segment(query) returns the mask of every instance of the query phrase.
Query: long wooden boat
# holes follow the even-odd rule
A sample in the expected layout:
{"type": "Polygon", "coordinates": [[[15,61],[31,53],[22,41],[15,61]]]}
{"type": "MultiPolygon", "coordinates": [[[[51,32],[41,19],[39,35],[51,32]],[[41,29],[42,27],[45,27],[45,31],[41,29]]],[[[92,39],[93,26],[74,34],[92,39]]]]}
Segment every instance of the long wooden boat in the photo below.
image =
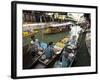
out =
{"type": "Polygon", "coordinates": [[[44,33],[47,34],[57,33],[62,32],[70,31],[71,30],[70,25],[72,25],[72,23],[57,23],[55,24],[50,24],[49,27],[44,30],[44,33]]]}

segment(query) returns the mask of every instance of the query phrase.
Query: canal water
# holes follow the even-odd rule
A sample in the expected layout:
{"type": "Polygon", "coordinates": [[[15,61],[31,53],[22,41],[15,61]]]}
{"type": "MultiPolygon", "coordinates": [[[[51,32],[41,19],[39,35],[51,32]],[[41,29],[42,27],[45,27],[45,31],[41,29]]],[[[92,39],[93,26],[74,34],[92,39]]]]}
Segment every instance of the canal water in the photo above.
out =
{"type": "MultiPolygon", "coordinates": [[[[40,30],[35,34],[35,38],[39,40],[41,42],[47,43],[51,42],[51,41],[55,43],[60,40],[64,38],[65,37],[70,38],[74,35],[78,35],[81,29],[80,26],[72,26],[71,29],[71,31],[62,32],[58,33],[50,34],[44,34],[43,36],[40,30]]],[[[23,39],[23,44],[26,45],[24,44],[29,44],[31,40],[31,38],[29,37],[23,39]]]]}

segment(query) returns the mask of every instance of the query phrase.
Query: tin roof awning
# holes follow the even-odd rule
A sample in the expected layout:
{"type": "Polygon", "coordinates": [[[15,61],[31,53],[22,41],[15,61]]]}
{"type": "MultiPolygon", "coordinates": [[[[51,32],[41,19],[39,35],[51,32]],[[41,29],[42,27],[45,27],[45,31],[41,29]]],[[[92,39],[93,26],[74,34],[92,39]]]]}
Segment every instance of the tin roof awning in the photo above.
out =
{"type": "Polygon", "coordinates": [[[67,23],[62,23],[50,24],[51,27],[56,27],[69,25],[74,24],[71,22],[65,22],[67,23]]]}

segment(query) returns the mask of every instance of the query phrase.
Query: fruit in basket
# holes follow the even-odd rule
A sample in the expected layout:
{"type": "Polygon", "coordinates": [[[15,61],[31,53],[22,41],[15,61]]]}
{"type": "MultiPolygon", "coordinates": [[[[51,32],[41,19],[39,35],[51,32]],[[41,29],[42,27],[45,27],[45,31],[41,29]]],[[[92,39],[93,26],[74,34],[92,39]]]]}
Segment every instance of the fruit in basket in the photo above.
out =
{"type": "Polygon", "coordinates": [[[22,34],[24,37],[29,35],[29,32],[25,31],[26,32],[22,32],[22,34]]]}
{"type": "Polygon", "coordinates": [[[56,45],[57,46],[62,48],[66,45],[65,44],[61,42],[57,42],[56,45]]]}

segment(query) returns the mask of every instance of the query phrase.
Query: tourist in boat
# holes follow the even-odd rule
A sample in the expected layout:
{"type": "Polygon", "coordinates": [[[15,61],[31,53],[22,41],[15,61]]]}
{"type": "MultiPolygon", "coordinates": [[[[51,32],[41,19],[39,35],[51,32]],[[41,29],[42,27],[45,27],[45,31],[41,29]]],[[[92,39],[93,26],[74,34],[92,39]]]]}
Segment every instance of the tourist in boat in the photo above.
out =
{"type": "Polygon", "coordinates": [[[46,58],[52,58],[52,56],[53,56],[55,52],[53,46],[53,42],[50,42],[44,52],[44,53],[46,56],[46,58]]]}
{"type": "Polygon", "coordinates": [[[38,39],[35,39],[35,41],[32,40],[31,42],[32,46],[31,49],[31,53],[34,57],[34,54],[36,54],[40,51],[42,51],[42,48],[40,47],[40,43],[38,39]]]}

